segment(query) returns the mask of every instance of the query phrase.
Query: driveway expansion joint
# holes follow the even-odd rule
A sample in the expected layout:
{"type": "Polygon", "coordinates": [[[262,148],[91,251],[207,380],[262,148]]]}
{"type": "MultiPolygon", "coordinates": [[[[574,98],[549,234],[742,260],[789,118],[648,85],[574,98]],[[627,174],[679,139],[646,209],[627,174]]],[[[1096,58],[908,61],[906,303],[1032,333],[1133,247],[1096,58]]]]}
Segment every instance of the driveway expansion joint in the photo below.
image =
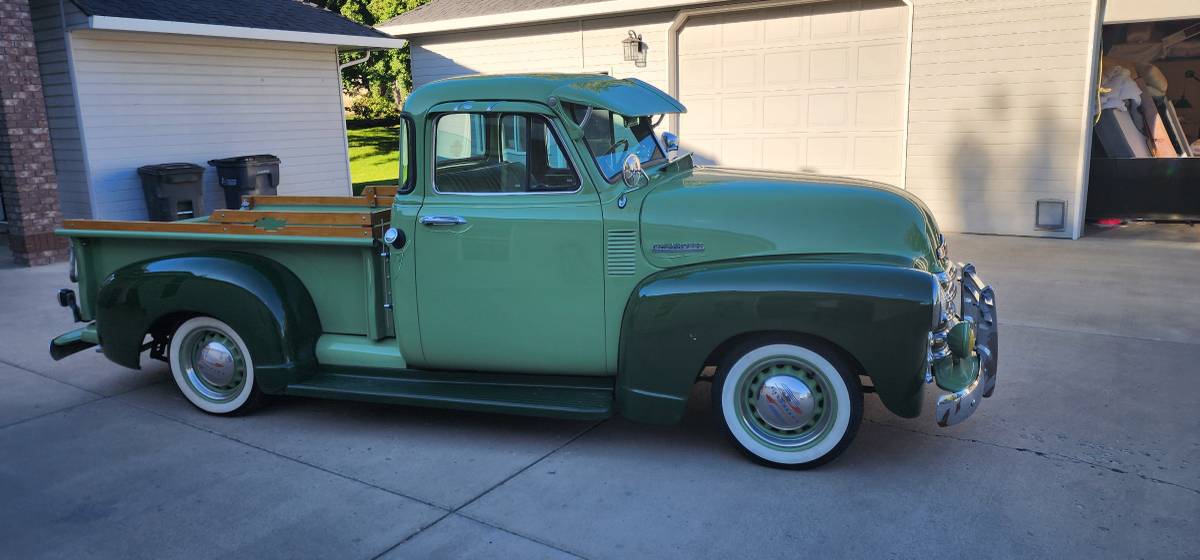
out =
{"type": "Polygon", "coordinates": [[[116,395],[105,395],[102,393],[58,379],[49,376],[37,371],[31,369],[8,361],[0,358],[0,364],[8,366],[40,377],[49,380],[104,398],[116,395]]]}
{"type": "Polygon", "coordinates": [[[1059,459],[1065,461],[1111,472],[1116,474],[1131,475],[1149,482],[1170,486],[1191,492],[1200,496],[1200,490],[1177,483],[1152,477],[1139,473],[1108,466],[1071,456],[1053,452],[1035,450],[1029,448],[1010,446],[981,440],[927,432],[915,429],[907,428],[874,420],[864,419],[865,422],[883,427],[927,436],[983,445],[1013,451],[1032,454],[1045,459],[1059,459]]]}
{"type": "MultiPolygon", "coordinates": [[[[470,500],[457,507],[449,509],[443,506],[353,477],[292,457],[273,451],[235,437],[158,412],[118,398],[117,402],[162,418],[269,454],[322,472],[431,507],[445,512],[445,513],[372,558],[378,559],[452,515],[458,514],[470,520],[578,558],[587,558],[579,554],[529,536],[479,520],[464,514],[459,514],[459,511],[531,468],[601,425],[604,421],[594,423],[507,477],[488,488],[470,500]]],[[[77,406],[100,401],[111,397],[103,397],[77,406]]]]}
{"type": "Polygon", "coordinates": [[[1001,327],[1012,327],[1051,331],[1051,332],[1115,338],[1143,342],[1151,342],[1169,344],[1175,344],[1187,346],[1200,346],[1200,342],[1188,340],[1175,340],[1157,337],[1149,337],[1115,333],[1090,330],[1073,329],[1041,325],[1031,323],[1000,321],[1001,327]]]}
{"type": "Polygon", "coordinates": [[[411,496],[341,473],[271,450],[223,433],[188,422],[124,400],[117,400],[123,404],[173,422],[240,444],[285,460],[318,470],[325,473],[403,498],[443,511],[448,509],[423,499],[411,496]]]}
{"type": "Polygon", "coordinates": [[[461,512],[464,509],[521,474],[525,472],[606,422],[608,420],[601,420],[589,426],[520,469],[483,491],[473,498],[449,511],[434,521],[403,539],[376,556],[371,560],[377,560],[408,542],[424,531],[452,515],[457,515],[481,524],[575,557],[587,559],[580,554],[523,534],[480,520],[461,512]]]}

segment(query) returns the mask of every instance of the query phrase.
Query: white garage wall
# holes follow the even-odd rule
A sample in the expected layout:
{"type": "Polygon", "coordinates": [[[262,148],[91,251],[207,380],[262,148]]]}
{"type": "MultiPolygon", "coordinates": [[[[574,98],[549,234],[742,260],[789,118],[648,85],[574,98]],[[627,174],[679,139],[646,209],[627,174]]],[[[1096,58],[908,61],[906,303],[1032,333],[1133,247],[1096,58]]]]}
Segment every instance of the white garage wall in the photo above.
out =
{"type": "MultiPolygon", "coordinates": [[[[908,0],[913,13],[903,186],[927,201],[945,230],[1003,234],[1069,236],[1079,234],[1084,196],[1085,166],[1091,123],[1088,116],[1095,35],[1101,15],[1099,0],[908,0]],[[1067,228],[1062,232],[1041,232],[1035,229],[1034,206],[1039,199],[1064,200],[1068,204],[1067,228]]],[[[637,76],[668,90],[668,32],[677,11],[671,11],[412,38],[414,84],[474,72],[608,71],[617,76],[637,76]],[[640,70],[621,60],[620,41],[629,29],[637,30],[650,46],[648,65],[640,70]]]]}
{"type": "Polygon", "coordinates": [[[209,159],[265,153],[275,154],[282,160],[280,194],[349,194],[350,184],[335,46],[84,30],[76,30],[70,38],[81,117],[96,219],[146,219],[146,210],[136,167],[148,164],[182,161],[205,165],[206,202],[210,210],[224,205],[214,169],[206,165],[209,159]]]}
{"type": "Polygon", "coordinates": [[[445,78],[476,73],[509,73],[534,71],[555,72],[578,72],[582,70],[582,55],[580,45],[580,21],[565,22],[506,29],[464,32],[414,39],[410,43],[412,58],[411,70],[414,86],[445,78]]]}
{"type": "Polygon", "coordinates": [[[916,3],[913,25],[906,188],[926,201],[945,230],[1028,235],[1068,236],[1077,231],[1082,189],[1085,144],[1091,125],[1088,115],[1090,68],[1093,60],[1092,45],[1098,13],[1094,0],[921,0],[916,3]],[[1056,199],[1068,202],[1068,224],[1065,232],[1039,232],[1034,228],[1037,199],[1056,199]]]}
{"type": "Polygon", "coordinates": [[[444,34],[411,39],[413,86],[449,77],[480,73],[488,74],[534,72],[606,72],[617,77],[636,77],[667,90],[667,33],[676,12],[668,11],[609,18],[596,18],[510,28],[444,34]],[[638,32],[649,47],[646,66],[639,68],[632,62],[623,61],[622,41],[631,29],[638,32]]]}

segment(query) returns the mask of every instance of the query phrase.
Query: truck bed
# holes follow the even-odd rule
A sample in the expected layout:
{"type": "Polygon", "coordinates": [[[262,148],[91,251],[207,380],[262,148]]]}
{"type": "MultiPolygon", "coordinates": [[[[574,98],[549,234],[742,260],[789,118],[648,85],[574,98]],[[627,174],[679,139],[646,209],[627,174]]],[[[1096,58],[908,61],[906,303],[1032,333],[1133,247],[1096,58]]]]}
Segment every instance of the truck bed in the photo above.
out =
{"type": "Polygon", "coordinates": [[[211,216],[178,222],[67,220],[60,233],[72,239],[79,280],[79,302],[84,320],[94,320],[94,300],[104,279],[120,268],[144,260],[171,255],[217,251],[238,251],[261,255],[281,263],[297,275],[314,299],[324,332],[363,336],[376,340],[393,335],[392,321],[384,305],[387,297],[386,266],[376,247],[376,241],[388,227],[395,188],[367,187],[362,196],[346,197],[314,196],[246,196],[241,210],[216,210],[211,216]]]}

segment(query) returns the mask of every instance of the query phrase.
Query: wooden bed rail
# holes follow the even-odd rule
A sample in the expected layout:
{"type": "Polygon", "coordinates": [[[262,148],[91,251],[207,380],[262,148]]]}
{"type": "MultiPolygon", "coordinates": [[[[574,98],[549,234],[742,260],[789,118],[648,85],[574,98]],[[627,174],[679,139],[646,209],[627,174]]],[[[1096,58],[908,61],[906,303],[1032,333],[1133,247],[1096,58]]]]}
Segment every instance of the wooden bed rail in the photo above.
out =
{"type": "Polygon", "coordinates": [[[243,210],[216,210],[206,219],[175,222],[96,220],[65,220],[64,230],[137,231],[206,234],[228,234],[359,238],[378,238],[391,218],[390,199],[396,195],[396,187],[366,187],[362,196],[350,197],[324,196],[270,196],[254,195],[244,197],[243,210]],[[311,209],[291,211],[286,206],[329,207],[329,212],[311,209]],[[255,207],[269,207],[269,210],[256,210],[255,207]]]}

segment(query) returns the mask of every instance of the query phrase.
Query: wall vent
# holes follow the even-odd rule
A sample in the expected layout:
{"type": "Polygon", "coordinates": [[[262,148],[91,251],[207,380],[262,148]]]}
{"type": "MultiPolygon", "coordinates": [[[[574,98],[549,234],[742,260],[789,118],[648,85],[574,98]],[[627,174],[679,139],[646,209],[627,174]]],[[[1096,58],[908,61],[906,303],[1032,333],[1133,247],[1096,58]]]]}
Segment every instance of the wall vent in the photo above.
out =
{"type": "Polygon", "coordinates": [[[606,271],[609,276],[632,276],[636,270],[636,257],[638,249],[637,234],[635,230],[611,230],[606,232],[606,271]]]}
{"type": "Polygon", "coordinates": [[[1047,231],[1064,231],[1066,219],[1066,202],[1061,200],[1042,199],[1036,201],[1035,214],[1035,229],[1047,231]]]}

